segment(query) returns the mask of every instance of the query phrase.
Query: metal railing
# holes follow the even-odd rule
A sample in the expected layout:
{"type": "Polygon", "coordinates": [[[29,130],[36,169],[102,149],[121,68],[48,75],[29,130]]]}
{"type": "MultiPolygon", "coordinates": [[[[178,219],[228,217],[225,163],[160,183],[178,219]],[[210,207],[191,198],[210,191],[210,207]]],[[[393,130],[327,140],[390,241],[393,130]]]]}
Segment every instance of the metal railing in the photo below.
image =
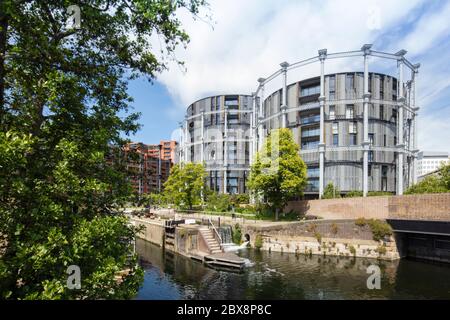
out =
{"type": "Polygon", "coordinates": [[[208,227],[212,227],[214,233],[213,233],[216,240],[217,240],[219,244],[221,249],[222,249],[223,245],[222,247],[223,242],[221,237],[213,223],[211,219],[212,218],[208,218],[208,223],[209,223],[208,227]]]}

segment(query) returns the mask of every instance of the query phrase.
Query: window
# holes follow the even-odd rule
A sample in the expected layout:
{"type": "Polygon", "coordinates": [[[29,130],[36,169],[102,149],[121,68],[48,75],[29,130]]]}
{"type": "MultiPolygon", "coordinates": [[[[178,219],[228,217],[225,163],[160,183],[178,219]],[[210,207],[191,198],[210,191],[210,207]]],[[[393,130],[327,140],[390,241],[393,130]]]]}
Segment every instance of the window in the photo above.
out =
{"type": "Polygon", "coordinates": [[[329,79],[329,100],[335,100],[335,76],[330,76],[329,79]]]}
{"type": "Polygon", "coordinates": [[[395,79],[393,79],[392,94],[392,99],[393,101],[397,101],[397,80],[395,79]]]}
{"type": "Polygon", "coordinates": [[[392,117],[394,122],[398,121],[397,120],[397,109],[392,109],[392,117]]]}
{"type": "Polygon", "coordinates": [[[373,151],[369,151],[368,154],[368,161],[371,162],[373,161],[373,151]]]}
{"type": "Polygon", "coordinates": [[[320,115],[318,114],[314,114],[316,115],[310,115],[303,117],[300,118],[300,123],[302,124],[306,124],[318,122],[320,121],[320,115]]]}
{"type": "Polygon", "coordinates": [[[352,74],[347,74],[346,77],[346,90],[353,90],[354,86],[354,75],[352,74]]]}
{"type": "Polygon", "coordinates": [[[369,79],[368,88],[368,92],[371,93],[372,91],[372,74],[369,74],[368,81],[369,79]]]}
{"type": "Polygon", "coordinates": [[[318,128],[310,128],[302,130],[301,135],[302,137],[306,137],[319,136],[320,134],[320,129],[318,128]]]}
{"type": "Polygon", "coordinates": [[[371,177],[372,175],[372,165],[369,164],[368,167],[368,176],[371,177]]]}
{"type": "Polygon", "coordinates": [[[388,167],[384,165],[382,166],[381,183],[381,187],[382,191],[387,191],[387,179],[388,167]]]}
{"type": "Polygon", "coordinates": [[[397,138],[395,135],[393,141],[394,139],[394,146],[398,145],[397,144],[397,138]]]}
{"type": "Polygon", "coordinates": [[[330,120],[334,120],[335,118],[335,107],[334,105],[329,107],[330,108],[329,111],[329,118],[330,120]]]}
{"type": "Polygon", "coordinates": [[[352,134],[356,134],[357,132],[357,123],[356,121],[353,121],[349,122],[349,133],[352,134]]]}
{"type": "Polygon", "coordinates": [[[319,177],[319,168],[317,167],[311,167],[313,168],[308,167],[307,170],[307,177],[310,178],[315,178],[319,177]]]}
{"type": "Polygon", "coordinates": [[[374,145],[374,133],[370,133],[368,134],[369,142],[371,146],[374,145]]]}
{"type": "Polygon", "coordinates": [[[339,145],[338,134],[338,123],[336,122],[335,121],[332,125],[333,142],[333,146],[337,146],[339,145]]]}
{"type": "Polygon", "coordinates": [[[316,94],[320,94],[320,84],[318,85],[314,85],[306,87],[302,87],[301,90],[301,97],[308,96],[316,94]]]}
{"type": "Polygon", "coordinates": [[[333,122],[332,125],[332,133],[334,134],[338,134],[338,122],[333,122]]]}
{"type": "Polygon", "coordinates": [[[315,149],[318,147],[319,141],[305,141],[307,142],[302,142],[301,148],[302,150],[315,149]]]}
{"type": "Polygon", "coordinates": [[[355,146],[357,143],[357,135],[355,134],[350,134],[350,139],[349,143],[351,146],[355,146]]]}
{"type": "Polygon", "coordinates": [[[346,119],[353,119],[354,115],[354,106],[352,105],[347,105],[346,108],[346,119]]]}
{"type": "Polygon", "coordinates": [[[387,138],[386,134],[384,134],[383,139],[383,146],[386,147],[387,145],[387,138]]]}
{"type": "Polygon", "coordinates": [[[338,134],[333,134],[333,146],[338,146],[339,144],[338,138],[338,134]]]}
{"type": "Polygon", "coordinates": [[[379,118],[382,120],[384,120],[384,105],[380,105],[379,108],[379,118]]]}
{"type": "Polygon", "coordinates": [[[354,96],[354,75],[352,74],[347,74],[346,77],[346,82],[345,86],[346,94],[346,98],[353,98],[354,96]]]}

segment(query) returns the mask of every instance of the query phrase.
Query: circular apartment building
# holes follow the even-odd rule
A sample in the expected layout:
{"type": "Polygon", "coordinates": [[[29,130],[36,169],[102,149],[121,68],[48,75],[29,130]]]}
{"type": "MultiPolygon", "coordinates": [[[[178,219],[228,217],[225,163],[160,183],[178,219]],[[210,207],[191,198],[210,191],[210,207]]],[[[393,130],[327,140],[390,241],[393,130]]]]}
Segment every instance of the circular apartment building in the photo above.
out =
{"type": "Polygon", "coordinates": [[[189,107],[185,123],[180,155],[181,161],[205,162],[210,173],[210,187],[220,192],[239,193],[246,192],[245,183],[252,159],[271,130],[284,127],[291,128],[295,139],[300,147],[300,154],[308,168],[308,183],[305,193],[311,197],[321,197],[325,186],[331,181],[341,192],[362,191],[364,195],[371,191],[383,191],[402,194],[405,187],[416,182],[417,130],[416,82],[419,64],[413,65],[404,57],[406,51],[402,50],[394,54],[371,50],[371,45],[364,45],[361,50],[330,54],[324,49],[315,57],[291,64],[285,62],[280,64],[281,68],[269,77],[258,79],[259,86],[251,96],[239,95],[219,96],[199,100],[189,107]],[[339,58],[359,59],[364,65],[364,71],[349,71],[325,74],[324,69],[327,60],[339,58]],[[369,60],[371,56],[379,58],[383,64],[387,59],[397,63],[397,77],[381,73],[369,72],[369,60]],[[317,76],[307,79],[287,84],[287,76],[290,71],[317,63],[317,76]],[[280,80],[280,88],[265,96],[264,92],[268,82],[280,80]],[[219,141],[222,147],[211,151],[210,141],[219,141]],[[230,135],[230,128],[237,128],[246,133],[230,135]],[[203,132],[212,125],[216,132],[208,136],[203,132]],[[240,140],[243,144],[237,145],[240,140]]]}
{"type": "Polygon", "coordinates": [[[234,194],[247,192],[246,183],[249,173],[250,159],[252,115],[252,96],[236,94],[214,96],[201,99],[195,102],[188,107],[182,130],[183,134],[179,150],[179,157],[182,162],[189,162],[204,163],[208,172],[207,185],[216,192],[234,194]]]}

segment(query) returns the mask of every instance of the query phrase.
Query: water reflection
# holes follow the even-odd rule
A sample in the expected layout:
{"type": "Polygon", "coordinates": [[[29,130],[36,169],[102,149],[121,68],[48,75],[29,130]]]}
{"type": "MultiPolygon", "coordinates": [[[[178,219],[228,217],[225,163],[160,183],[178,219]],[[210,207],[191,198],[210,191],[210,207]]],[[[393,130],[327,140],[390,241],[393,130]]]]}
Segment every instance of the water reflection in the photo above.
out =
{"type": "Polygon", "coordinates": [[[141,262],[146,271],[144,283],[136,299],[434,299],[450,299],[450,266],[405,260],[390,262],[356,258],[312,256],[263,252],[248,250],[239,253],[242,257],[250,259],[255,265],[240,273],[235,273],[215,270],[180,255],[164,251],[160,248],[145,241],[138,240],[136,249],[141,258],[141,262]],[[365,269],[372,264],[378,264],[382,274],[380,290],[368,290],[366,284],[368,276],[365,269]]]}

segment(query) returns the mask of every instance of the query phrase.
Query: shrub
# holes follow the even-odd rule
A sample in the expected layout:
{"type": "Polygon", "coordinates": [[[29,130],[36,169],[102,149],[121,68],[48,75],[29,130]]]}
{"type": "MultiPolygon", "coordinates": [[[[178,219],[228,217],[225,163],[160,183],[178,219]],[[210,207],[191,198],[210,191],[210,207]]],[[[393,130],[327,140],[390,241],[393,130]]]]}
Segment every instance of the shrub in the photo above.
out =
{"type": "Polygon", "coordinates": [[[324,191],[322,198],[324,199],[341,198],[340,192],[331,182],[327,184],[324,190],[324,191]]]}
{"type": "Polygon", "coordinates": [[[232,230],[232,239],[235,244],[241,244],[242,238],[242,231],[239,225],[240,224],[236,224],[234,228],[232,230]]]}
{"type": "Polygon", "coordinates": [[[366,220],[365,218],[359,218],[355,220],[355,225],[360,226],[358,227],[363,227],[367,225],[370,227],[373,236],[373,240],[378,241],[382,240],[385,236],[389,236],[392,235],[392,228],[387,222],[375,219],[370,219],[366,220]]]}
{"type": "Polygon", "coordinates": [[[358,218],[355,221],[355,225],[361,227],[365,226],[367,223],[366,219],[362,217],[358,218]]]}
{"type": "Polygon", "coordinates": [[[208,196],[206,206],[206,210],[211,211],[221,212],[225,212],[228,211],[230,204],[230,197],[228,194],[224,194],[212,193],[208,196]]]}
{"type": "Polygon", "coordinates": [[[355,256],[356,254],[356,250],[354,246],[352,244],[349,248],[350,253],[355,256]]]}
{"type": "Polygon", "coordinates": [[[236,194],[231,196],[231,203],[236,206],[238,206],[241,204],[249,204],[250,200],[249,195],[247,194],[236,194]]]}
{"type": "Polygon", "coordinates": [[[311,223],[307,225],[306,230],[309,232],[315,232],[316,230],[317,225],[315,223],[311,223]]]}
{"type": "Polygon", "coordinates": [[[392,229],[390,225],[386,222],[381,220],[371,219],[368,223],[373,235],[373,240],[378,241],[382,240],[385,236],[389,236],[392,235],[392,229]]]}
{"type": "Polygon", "coordinates": [[[363,196],[363,192],[361,191],[354,190],[350,191],[346,194],[345,195],[346,198],[358,197],[362,197],[363,196]]]}
{"type": "Polygon", "coordinates": [[[336,223],[332,223],[331,227],[331,231],[335,236],[338,232],[338,227],[336,223]]]}
{"type": "Polygon", "coordinates": [[[387,250],[385,246],[378,246],[376,250],[375,250],[379,255],[383,255],[386,254],[387,250]]]}
{"type": "Polygon", "coordinates": [[[263,243],[262,236],[259,234],[257,234],[255,238],[255,245],[254,245],[257,250],[258,248],[258,250],[262,248],[263,243]]]}
{"type": "Polygon", "coordinates": [[[322,241],[322,236],[319,232],[315,232],[314,235],[318,242],[321,243],[322,241]]]}

